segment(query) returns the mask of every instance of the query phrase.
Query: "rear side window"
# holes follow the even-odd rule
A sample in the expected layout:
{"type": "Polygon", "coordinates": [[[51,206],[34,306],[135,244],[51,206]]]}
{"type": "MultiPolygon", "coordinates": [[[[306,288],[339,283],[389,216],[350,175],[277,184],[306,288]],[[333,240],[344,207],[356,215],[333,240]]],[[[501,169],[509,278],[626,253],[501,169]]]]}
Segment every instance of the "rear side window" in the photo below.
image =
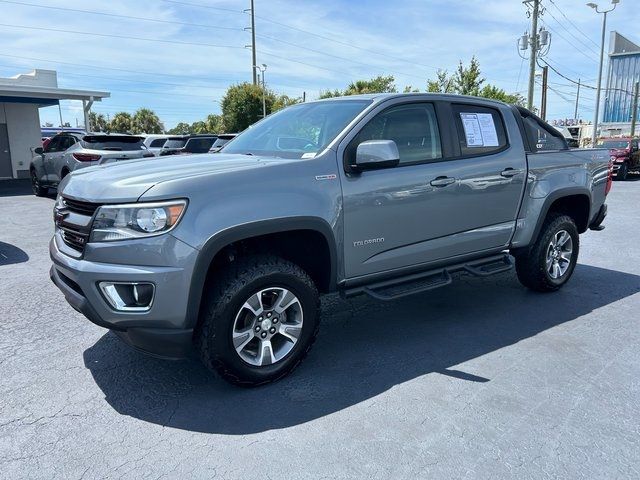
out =
{"type": "Polygon", "coordinates": [[[95,150],[130,151],[141,150],[146,149],[142,138],[136,137],[112,136],[96,136],[92,137],[86,136],[81,142],[82,147],[86,149],[95,150]]]}
{"type": "Polygon", "coordinates": [[[155,139],[150,143],[149,148],[161,148],[166,143],[167,139],[155,139]]]}
{"type": "Polygon", "coordinates": [[[185,139],[170,139],[166,141],[166,142],[163,146],[163,148],[180,148],[184,147],[187,140],[185,139]]]}
{"type": "Polygon", "coordinates": [[[443,158],[439,131],[435,111],[433,105],[428,103],[418,103],[416,104],[405,104],[392,107],[378,114],[366,125],[354,139],[351,145],[354,152],[360,143],[370,140],[393,140],[397,145],[400,156],[400,164],[408,164],[424,162],[443,158]]]}
{"type": "Polygon", "coordinates": [[[523,116],[523,122],[526,133],[529,139],[529,143],[533,152],[538,152],[564,150],[568,148],[566,141],[560,132],[546,125],[535,117],[530,116],[523,116]]]}
{"type": "Polygon", "coordinates": [[[488,107],[473,105],[457,104],[453,104],[452,107],[462,157],[463,156],[486,155],[498,152],[507,146],[507,140],[505,128],[503,120],[498,110],[488,107]]]}
{"type": "Polygon", "coordinates": [[[188,141],[185,146],[184,151],[191,153],[204,153],[208,152],[211,147],[216,139],[214,138],[193,138],[188,141]]]}

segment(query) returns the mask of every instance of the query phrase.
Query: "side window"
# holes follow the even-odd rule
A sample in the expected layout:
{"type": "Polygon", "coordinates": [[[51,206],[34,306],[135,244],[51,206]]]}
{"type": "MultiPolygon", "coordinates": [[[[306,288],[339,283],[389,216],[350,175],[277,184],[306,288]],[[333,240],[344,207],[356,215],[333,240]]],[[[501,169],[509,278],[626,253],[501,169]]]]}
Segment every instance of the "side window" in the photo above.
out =
{"type": "Polygon", "coordinates": [[[63,140],[61,144],[60,151],[65,151],[69,148],[75,144],[75,140],[72,136],[68,136],[63,139],[63,140]]]}
{"type": "Polygon", "coordinates": [[[354,156],[358,145],[366,140],[393,140],[397,145],[400,156],[400,164],[419,163],[443,158],[439,131],[435,111],[433,105],[429,103],[417,103],[415,104],[407,104],[391,107],[375,116],[358,134],[350,144],[349,150],[354,156]]]}
{"type": "Polygon", "coordinates": [[[163,138],[159,138],[161,139],[156,139],[151,142],[149,146],[149,148],[160,148],[165,144],[167,140],[163,138]]]}
{"type": "Polygon", "coordinates": [[[486,155],[500,151],[507,146],[507,138],[505,128],[502,117],[497,109],[482,106],[465,104],[453,104],[452,107],[462,157],[463,156],[486,155]]]}
{"type": "Polygon", "coordinates": [[[46,148],[45,153],[57,152],[60,151],[60,143],[62,139],[62,137],[58,136],[54,136],[50,141],[46,148]]]}
{"type": "Polygon", "coordinates": [[[533,151],[535,152],[554,151],[567,149],[567,145],[565,140],[559,131],[554,131],[542,123],[532,116],[523,116],[523,121],[525,130],[529,138],[529,142],[533,151]]]}

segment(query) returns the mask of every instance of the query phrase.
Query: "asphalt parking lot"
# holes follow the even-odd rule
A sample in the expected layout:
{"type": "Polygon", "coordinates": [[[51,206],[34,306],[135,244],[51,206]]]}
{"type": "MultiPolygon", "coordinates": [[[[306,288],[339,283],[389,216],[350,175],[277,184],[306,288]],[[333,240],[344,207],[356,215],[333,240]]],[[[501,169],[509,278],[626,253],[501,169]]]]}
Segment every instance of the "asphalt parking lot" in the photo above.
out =
{"type": "Polygon", "coordinates": [[[308,359],[290,377],[270,386],[249,390],[233,387],[212,376],[195,360],[168,362],[146,357],[125,347],[114,335],[92,324],[69,307],[48,278],[49,261],[47,245],[51,235],[53,198],[35,198],[23,184],[0,184],[0,336],[0,473],[1,478],[301,478],[520,478],[640,478],[640,181],[616,182],[608,201],[610,212],[604,232],[589,232],[581,238],[580,263],[569,286],[556,294],[536,294],[523,289],[511,273],[487,279],[463,278],[446,288],[387,304],[361,297],[347,302],[334,296],[324,299],[322,332],[308,359]]]}

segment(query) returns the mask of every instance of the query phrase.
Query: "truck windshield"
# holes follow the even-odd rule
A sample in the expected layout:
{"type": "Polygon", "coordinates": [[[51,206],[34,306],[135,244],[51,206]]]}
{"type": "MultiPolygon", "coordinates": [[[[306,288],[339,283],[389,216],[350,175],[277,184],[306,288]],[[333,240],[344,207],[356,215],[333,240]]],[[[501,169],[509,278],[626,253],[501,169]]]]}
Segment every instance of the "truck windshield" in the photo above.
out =
{"type": "Polygon", "coordinates": [[[369,105],[371,100],[339,100],[323,102],[299,104],[287,108],[270,116],[246,130],[222,149],[222,153],[233,153],[263,155],[294,159],[298,158],[312,158],[326,147],[351,121],[369,105]]]}
{"type": "Polygon", "coordinates": [[[625,149],[629,148],[629,141],[625,140],[621,141],[622,140],[609,140],[601,142],[597,145],[603,148],[614,149],[625,149]]]}

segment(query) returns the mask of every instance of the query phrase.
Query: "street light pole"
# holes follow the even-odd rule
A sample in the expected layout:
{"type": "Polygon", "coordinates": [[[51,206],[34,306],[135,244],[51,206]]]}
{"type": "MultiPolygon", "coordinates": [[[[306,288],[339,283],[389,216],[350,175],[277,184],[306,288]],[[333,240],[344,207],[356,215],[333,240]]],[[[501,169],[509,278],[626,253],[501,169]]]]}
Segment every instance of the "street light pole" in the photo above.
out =
{"type": "Polygon", "coordinates": [[[604,55],[606,31],[607,14],[615,10],[620,0],[611,0],[613,7],[608,10],[599,10],[598,4],[592,3],[587,3],[587,5],[595,10],[598,14],[603,13],[603,19],[601,37],[601,46],[599,66],[599,71],[597,80],[596,99],[593,127],[592,142],[592,146],[594,149],[597,143],[598,132],[599,114],[601,94],[602,73],[604,61],[604,55]]]}

